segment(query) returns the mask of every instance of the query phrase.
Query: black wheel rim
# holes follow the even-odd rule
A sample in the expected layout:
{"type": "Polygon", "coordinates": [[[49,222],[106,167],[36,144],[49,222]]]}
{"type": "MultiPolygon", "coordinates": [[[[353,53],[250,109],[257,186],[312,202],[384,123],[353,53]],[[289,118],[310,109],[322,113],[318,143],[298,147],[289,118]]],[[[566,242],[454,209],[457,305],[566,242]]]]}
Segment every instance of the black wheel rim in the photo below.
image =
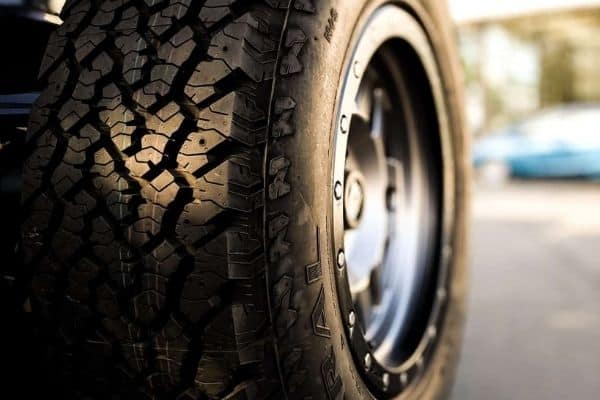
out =
{"type": "Polygon", "coordinates": [[[448,288],[449,261],[451,250],[453,199],[452,153],[449,149],[449,130],[433,51],[423,30],[413,17],[399,7],[386,5],[373,13],[358,36],[341,90],[334,158],[333,205],[334,241],[338,267],[337,275],[338,295],[347,327],[347,337],[357,365],[375,393],[392,396],[408,388],[425,369],[433,353],[445,311],[448,288]]]}

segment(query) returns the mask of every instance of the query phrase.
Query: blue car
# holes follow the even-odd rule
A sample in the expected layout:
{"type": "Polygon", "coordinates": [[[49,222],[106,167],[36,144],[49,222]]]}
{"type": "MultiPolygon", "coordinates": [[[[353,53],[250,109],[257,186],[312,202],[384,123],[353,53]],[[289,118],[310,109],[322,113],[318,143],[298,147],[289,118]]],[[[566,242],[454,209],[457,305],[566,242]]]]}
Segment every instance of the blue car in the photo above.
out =
{"type": "Polygon", "coordinates": [[[503,130],[490,134],[475,142],[474,150],[474,164],[477,169],[493,164],[502,164],[512,176],[527,178],[566,178],[579,177],[600,178],[600,104],[575,104],[548,109],[503,130]]]}

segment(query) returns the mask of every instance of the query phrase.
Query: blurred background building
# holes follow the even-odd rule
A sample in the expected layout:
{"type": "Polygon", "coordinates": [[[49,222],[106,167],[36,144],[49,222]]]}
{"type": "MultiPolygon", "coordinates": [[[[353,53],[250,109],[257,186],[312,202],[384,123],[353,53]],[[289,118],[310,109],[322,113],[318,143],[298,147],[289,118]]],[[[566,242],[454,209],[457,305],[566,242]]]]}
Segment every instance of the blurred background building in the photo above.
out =
{"type": "Polygon", "coordinates": [[[468,122],[474,137],[473,161],[476,167],[473,207],[471,290],[464,349],[452,400],[481,400],[597,399],[600,392],[600,380],[593,371],[600,371],[600,266],[598,260],[600,237],[600,0],[449,0],[451,12],[458,26],[460,51],[464,68],[468,122]]]}
{"type": "Polygon", "coordinates": [[[600,102],[600,0],[450,0],[451,13],[459,28],[459,45],[464,66],[468,104],[468,120],[471,130],[477,135],[488,132],[529,114],[539,109],[559,104],[600,102]]]}

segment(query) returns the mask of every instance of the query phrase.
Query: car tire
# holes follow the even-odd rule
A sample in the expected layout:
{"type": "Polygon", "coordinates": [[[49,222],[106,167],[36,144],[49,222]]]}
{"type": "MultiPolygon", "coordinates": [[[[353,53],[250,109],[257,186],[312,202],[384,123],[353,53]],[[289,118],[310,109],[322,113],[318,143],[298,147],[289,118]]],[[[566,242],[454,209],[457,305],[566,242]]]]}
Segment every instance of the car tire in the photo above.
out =
{"type": "Polygon", "coordinates": [[[48,380],[68,398],[242,399],[312,399],[437,398],[447,393],[460,348],[466,286],[468,163],[453,50],[444,37],[449,22],[437,6],[407,1],[360,0],[345,8],[336,0],[257,1],[207,0],[87,1],[69,1],[62,12],[64,24],[51,36],[40,74],[48,83],[32,112],[24,177],[23,205],[26,218],[23,224],[24,274],[30,282],[30,303],[47,350],[48,380]],[[432,304],[418,321],[433,321],[418,329],[419,345],[398,367],[387,367],[355,341],[360,335],[345,296],[344,261],[336,235],[336,142],[347,127],[338,117],[341,85],[353,66],[351,50],[365,24],[383,6],[396,8],[415,30],[402,33],[409,40],[417,32],[431,63],[426,87],[430,94],[415,99],[434,121],[426,126],[437,139],[443,218],[436,240],[433,264],[443,272],[432,281],[432,304]]]}

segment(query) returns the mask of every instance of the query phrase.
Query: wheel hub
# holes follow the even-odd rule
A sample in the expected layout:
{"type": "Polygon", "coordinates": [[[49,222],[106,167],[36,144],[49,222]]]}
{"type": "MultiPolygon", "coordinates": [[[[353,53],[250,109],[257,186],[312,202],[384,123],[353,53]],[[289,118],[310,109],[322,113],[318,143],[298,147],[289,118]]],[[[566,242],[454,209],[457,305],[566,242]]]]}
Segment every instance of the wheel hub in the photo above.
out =
{"type": "Polygon", "coordinates": [[[357,228],[360,224],[365,201],[366,201],[365,196],[363,178],[359,171],[351,171],[346,176],[345,189],[344,212],[346,224],[350,228],[357,228]]]}

